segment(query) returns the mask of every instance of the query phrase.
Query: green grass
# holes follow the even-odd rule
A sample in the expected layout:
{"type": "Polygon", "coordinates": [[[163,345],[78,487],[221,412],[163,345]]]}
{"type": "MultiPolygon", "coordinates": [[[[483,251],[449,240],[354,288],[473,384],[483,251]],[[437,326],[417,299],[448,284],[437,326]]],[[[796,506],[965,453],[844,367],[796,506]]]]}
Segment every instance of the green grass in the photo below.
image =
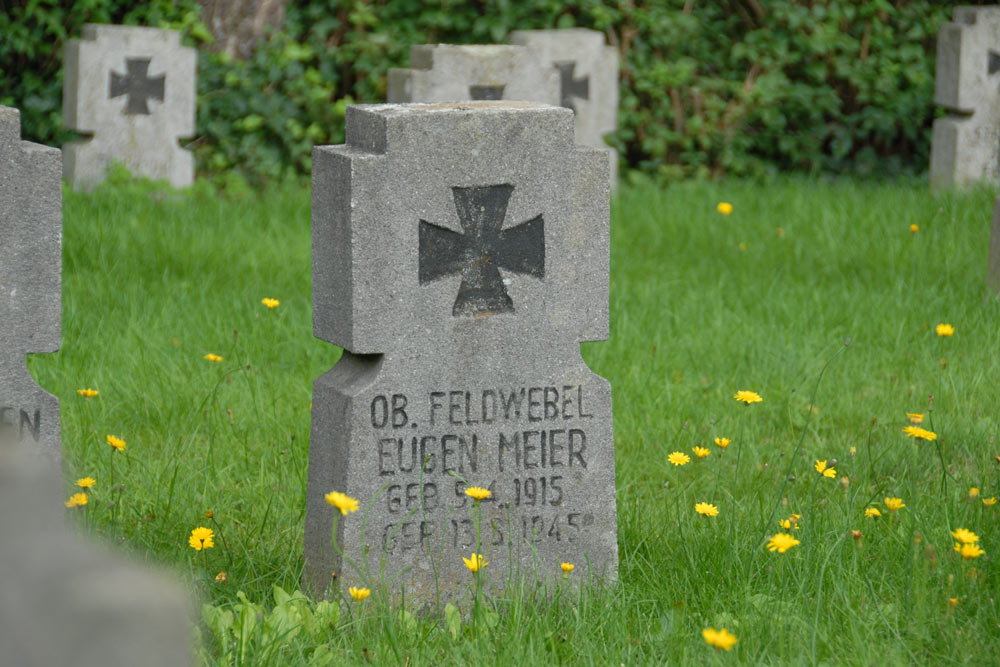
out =
{"type": "MultiPolygon", "coordinates": [[[[685,663],[804,664],[990,664],[1000,652],[999,576],[991,561],[1000,553],[1000,510],[967,500],[969,487],[1000,496],[997,383],[1000,374],[1000,300],[984,287],[992,192],[932,196],[923,183],[875,184],[790,181],[623,188],[612,210],[611,340],[584,345],[584,357],[614,387],[620,564],[617,586],[534,599],[532,590],[520,590],[488,603],[498,614],[473,628],[466,612],[461,627],[396,615],[374,596],[339,613],[307,602],[284,601],[271,613],[273,585],[292,592],[300,579],[312,380],[334,364],[338,350],[312,337],[308,186],[288,185],[256,195],[219,196],[202,187],[184,196],[147,186],[116,186],[65,197],[63,339],[61,352],[28,360],[34,376],[61,399],[66,477],[97,476],[88,511],[90,528],[126,549],[175,566],[217,610],[260,619],[245,645],[230,645],[234,664],[496,663],[669,664],[685,663]],[[791,512],[801,514],[800,545],[783,554],[768,552],[763,542],[791,512]],[[903,437],[904,412],[926,412],[947,469],[943,477],[938,447],[903,437]],[[987,556],[966,563],[953,552],[949,528],[976,531],[987,556]],[[740,638],[734,652],[716,652],[700,638],[707,626],[726,627],[740,638]],[[198,525],[213,526],[222,537],[204,554],[187,547],[187,535],[198,525]],[[699,444],[712,448],[709,458],[677,468],[666,457],[699,444]],[[823,478],[811,466],[816,459],[832,459],[851,483],[823,478]],[[737,389],[755,390],[765,401],[744,408],[731,397],[737,389]],[[715,502],[722,512],[712,520],[694,515],[695,501],[715,502]],[[125,453],[111,457],[105,434],[121,435],[128,443],[125,453]],[[885,496],[901,496],[907,507],[891,515],[881,502],[885,496]],[[955,325],[953,338],[935,336],[939,321],[955,325]],[[720,199],[735,204],[732,216],[714,212],[720,199]],[[734,439],[725,452],[710,444],[716,435],[734,439]],[[881,520],[862,516],[871,503],[883,508],[881,520]],[[101,393],[88,401],[75,393],[88,385],[101,393]],[[274,311],[261,306],[263,296],[282,300],[274,311]],[[202,359],[207,352],[225,357],[218,365],[202,359]],[[314,610],[318,617],[292,630],[314,610]]],[[[204,626],[202,656],[214,662],[220,646],[204,626]]]]}

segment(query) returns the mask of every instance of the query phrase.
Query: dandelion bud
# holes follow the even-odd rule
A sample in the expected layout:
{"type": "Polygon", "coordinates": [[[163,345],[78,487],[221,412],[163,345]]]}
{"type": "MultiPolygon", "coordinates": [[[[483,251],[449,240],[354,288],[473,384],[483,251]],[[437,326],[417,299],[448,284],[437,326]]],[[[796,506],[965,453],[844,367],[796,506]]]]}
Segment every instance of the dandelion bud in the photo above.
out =
{"type": "Polygon", "coordinates": [[[844,491],[848,490],[850,483],[849,477],[845,475],[846,476],[841,476],[839,481],[841,486],[844,491]]]}
{"type": "Polygon", "coordinates": [[[850,534],[853,539],[860,542],[860,541],[863,537],[863,535],[862,531],[858,530],[851,530],[850,534]]]}

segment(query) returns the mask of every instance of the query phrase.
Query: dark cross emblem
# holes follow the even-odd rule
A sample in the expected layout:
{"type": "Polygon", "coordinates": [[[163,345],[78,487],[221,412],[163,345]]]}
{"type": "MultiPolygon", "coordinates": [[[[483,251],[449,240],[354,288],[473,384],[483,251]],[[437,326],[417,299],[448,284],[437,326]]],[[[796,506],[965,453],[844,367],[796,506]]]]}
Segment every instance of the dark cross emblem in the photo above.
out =
{"type": "Polygon", "coordinates": [[[507,184],[476,187],[452,187],[453,198],[463,232],[459,233],[423,220],[419,221],[419,284],[423,284],[461,272],[462,280],[453,308],[453,315],[488,315],[514,311],[513,303],[504,285],[499,269],[544,279],[545,271],[545,249],[544,222],[542,214],[509,229],[501,229],[514,186],[507,184]]]}
{"type": "Polygon", "coordinates": [[[123,75],[112,70],[110,80],[110,99],[123,95],[129,96],[123,113],[127,115],[150,114],[147,102],[149,98],[164,101],[165,81],[165,74],[152,78],[148,78],[148,70],[151,58],[126,58],[126,65],[127,73],[123,75]]]}
{"type": "Polygon", "coordinates": [[[573,104],[573,97],[589,100],[589,77],[585,77],[574,79],[575,62],[571,61],[555,63],[560,75],[561,106],[569,108],[575,112],[577,110],[573,104]]]}
{"type": "Polygon", "coordinates": [[[470,98],[477,101],[486,100],[502,100],[505,85],[495,86],[473,85],[469,87],[470,94],[470,98]]]}
{"type": "Polygon", "coordinates": [[[1000,53],[989,49],[988,56],[987,70],[989,76],[1000,70],[1000,53]]]}

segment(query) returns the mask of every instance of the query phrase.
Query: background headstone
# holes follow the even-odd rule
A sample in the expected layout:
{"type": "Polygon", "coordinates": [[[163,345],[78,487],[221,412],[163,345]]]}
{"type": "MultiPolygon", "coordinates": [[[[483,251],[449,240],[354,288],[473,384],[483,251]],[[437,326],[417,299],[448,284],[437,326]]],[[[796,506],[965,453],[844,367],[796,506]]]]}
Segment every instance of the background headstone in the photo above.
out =
{"type": "Polygon", "coordinates": [[[188,618],[188,602],[182,590],[162,575],[154,574],[80,541],[65,527],[60,467],[45,459],[60,460],[59,408],[57,400],[37,386],[25,367],[25,352],[55,352],[60,345],[61,297],[61,151],[20,140],[20,118],[18,110],[0,106],[0,319],[0,635],[0,664],[29,667],[59,665],[82,667],[178,667],[191,664],[191,629],[188,618]]]}
{"type": "Polygon", "coordinates": [[[17,109],[0,106],[0,447],[16,443],[57,464],[61,461],[59,401],[35,383],[26,366],[25,354],[54,352],[59,349],[61,329],[61,162],[59,150],[24,141],[20,139],[20,115],[17,109]]]}
{"type": "Polygon", "coordinates": [[[135,174],[169,181],[175,188],[191,185],[194,177],[193,155],[179,146],[178,141],[195,133],[195,95],[196,51],[180,44],[180,32],[141,27],[84,24],[82,39],[68,40],[65,53],[63,113],[65,126],[94,136],[65,144],[64,178],[75,188],[90,189],[104,179],[106,168],[114,161],[121,162],[135,174]]]}
{"type": "Polygon", "coordinates": [[[410,69],[389,69],[387,100],[392,103],[423,102],[427,103],[475,100],[497,100],[530,101],[558,105],[560,100],[560,86],[559,73],[540,60],[537,52],[522,46],[492,45],[413,45],[410,52],[410,69]]]}
{"type": "Polygon", "coordinates": [[[555,30],[515,31],[510,34],[511,43],[533,48],[543,60],[556,68],[560,76],[560,104],[575,110],[576,143],[608,150],[613,170],[617,167],[617,152],[604,143],[603,136],[617,130],[618,92],[618,54],[616,48],[605,44],[604,34],[594,30],[576,28],[555,30]]]}
{"type": "Polygon", "coordinates": [[[943,25],[938,36],[935,89],[935,103],[948,108],[948,115],[934,120],[930,172],[931,185],[937,187],[961,185],[982,180],[1000,181],[1000,7],[955,7],[953,15],[953,22],[943,25]]]}
{"type": "Polygon", "coordinates": [[[341,361],[315,381],[305,536],[306,587],[319,595],[336,572],[342,587],[360,581],[351,560],[377,576],[383,555],[392,587],[422,601],[463,597],[472,578],[463,562],[476,548],[471,499],[464,494],[466,485],[490,488],[494,497],[482,503],[481,548],[490,564],[482,572],[492,587],[501,587],[509,575],[557,577],[563,560],[577,565],[574,577],[617,576],[617,547],[610,383],[590,371],[580,356],[579,343],[608,338],[609,241],[609,174],[604,152],[574,144],[573,115],[569,109],[512,101],[348,107],[345,145],[314,148],[313,199],[314,335],[346,348],[341,361]],[[344,563],[331,546],[331,521],[336,510],[323,500],[332,489],[361,500],[362,510],[338,520],[339,541],[349,561],[344,563]]]}

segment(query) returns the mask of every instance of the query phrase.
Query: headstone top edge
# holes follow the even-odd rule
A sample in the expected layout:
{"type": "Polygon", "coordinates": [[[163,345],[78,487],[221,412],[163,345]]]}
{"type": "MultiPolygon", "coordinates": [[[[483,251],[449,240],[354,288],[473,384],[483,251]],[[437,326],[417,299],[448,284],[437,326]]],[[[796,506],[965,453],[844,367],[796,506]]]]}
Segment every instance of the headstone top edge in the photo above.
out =
{"type": "Polygon", "coordinates": [[[144,33],[148,36],[164,36],[173,45],[181,46],[180,32],[172,29],[143,26],[95,23],[84,23],[80,39],[91,41],[98,40],[101,36],[112,37],[129,33],[144,33]]]}
{"type": "Polygon", "coordinates": [[[361,112],[386,117],[409,115],[419,115],[433,113],[465,113],[474,111],[515,112],[545,112],[549,113],[556,112],[572,115],[572,111],[563,107],[541,103],[522,101],[473,101],[426,103],[405,103],[367,104],[353,105],[348,108],[361,112]]]}

